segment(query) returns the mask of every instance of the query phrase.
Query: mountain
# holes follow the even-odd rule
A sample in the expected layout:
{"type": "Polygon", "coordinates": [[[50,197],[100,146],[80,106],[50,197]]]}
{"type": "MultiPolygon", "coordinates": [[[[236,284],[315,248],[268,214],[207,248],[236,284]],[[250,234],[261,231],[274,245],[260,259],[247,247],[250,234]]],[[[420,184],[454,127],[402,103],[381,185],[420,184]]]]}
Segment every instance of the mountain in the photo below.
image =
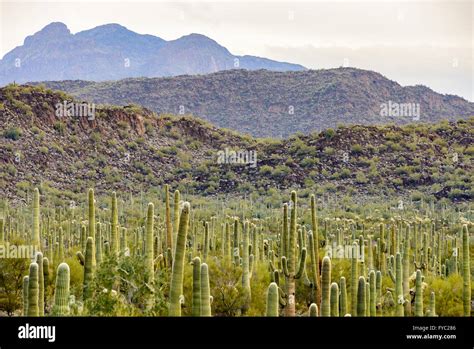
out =
{"type": "Polygon", "coordinates": [[[71,33],[65,24],[54,21],[35,34],[26,38],[24,44],[7,53],[0,62],[0,86],[13,82],[22,83],[30,81],[77,79],[96,81],[113,80],[129,77],[146,76],[150,77],[186,74],[203,74],[226,69],[240,68],[251,69],[264,69],[280,71],[293,70],[305,70],[303,66],[250,56],[234,56],[224,47],[204,35],[193,34],[171,41],[167,41],[155,36],[138,34],[118,24],[107,24],[74,34],[71,33]]]}
{"type": "Polygon", "coordinates": [[[88,188],[93,186],[100,193],[113,190],[135,193],[167,183],[187,194],[251,193],[257,190],[261,195],[274,193],[278,189],[300,188],[299,192],[302,197],[310,192],[357,196],[361,199],[371,197],[395,197],[399,200],[405,197],[448,198],[452,200],[472,200],[474,193],[472,182],[474,145],[472,133],[474,118],[452,122],[398,126],[347,126],[308,135],[298,135],[282,140],[257,139],[219,128],[191,116],[158,115],[146,109],[135,106],[98,106],[92,114],[78,113],[62,114],[58,112],[66,100],[78,107],[84,102],[60,92],[48,90],[42,87],[10,85],[0,89],[0,116],[3,132],[0,136],[1,194],[3,198],[21,198],[30,185],[38,186],[74,200],[88,188]],[[237,151],[247,155],[248,165],[220,161],[222,155],[237,151]]]}
{"type": "Polygon", "coordinates": [[[439,94],[424,86],[402,86],[376,72],[352,68],[337,68],[337,69],[278,72],[262,70],[252,71],[240,69],[228,70],[206,75],[193,76],[187,75],[168,78],[132,78],[111,82],[61,81],[44,83],[47,87],[65,91],[77,97],[99,103],[120,105],[139,104],[159,113],[189,113],[209,121],[217,126],[232,129],[258,137],[285,137],[300,131],[307,134],[312,131],[334,127],[338,124],[352,124],[375,125],[391,123],[401,125],[416,122],[437,122],[443,119],[454,120],[474,115],[474,104],[458,96],[439,94]]]}

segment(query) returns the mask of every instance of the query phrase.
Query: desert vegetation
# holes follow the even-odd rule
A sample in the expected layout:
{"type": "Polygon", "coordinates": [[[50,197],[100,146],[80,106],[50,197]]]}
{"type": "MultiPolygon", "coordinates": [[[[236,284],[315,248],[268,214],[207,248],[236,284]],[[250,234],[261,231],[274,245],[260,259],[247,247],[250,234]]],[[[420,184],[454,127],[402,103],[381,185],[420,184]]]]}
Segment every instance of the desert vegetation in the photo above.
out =
{"type": "Polygon", "coordinates": [[[129,193],[110,193],[97,196],[92,188],[82,195],[82,200],[58,205],[46,197],[56,195],[45,188],[32,188],[27,205],[14,207],[4,201],[0,223],[0,243],[12,253],[27,244],[36,247],[32,259],[0,258],[0,310],[10,315],[41,316],[380,316],[470,316],[472,305],[471,257],[473,250],[469,232],[472,228],[472,210],[467,206],[454,207],[432,202],[408,202],[399,206],[365,205],[352,211],[318,200],[313,194],[301,200],[295,190],[285,194],[288,200],[275,206],[258,199],[242,198],[223,199],[185,195],[166,185],[136,197],[129,193]]]}

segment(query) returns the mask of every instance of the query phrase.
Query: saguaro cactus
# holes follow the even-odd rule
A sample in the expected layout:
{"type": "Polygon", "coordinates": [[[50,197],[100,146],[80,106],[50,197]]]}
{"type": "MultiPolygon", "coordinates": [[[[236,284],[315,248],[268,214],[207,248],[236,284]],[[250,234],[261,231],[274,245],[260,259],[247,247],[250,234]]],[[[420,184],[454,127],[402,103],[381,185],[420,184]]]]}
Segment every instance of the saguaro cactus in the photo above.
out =
{"type": "Polygon", "coordinates": [[[347,307],[347,298],[346,281],[345,277],[342,276],[340,279],[340,316],[345,316],[347,313],[348,308],[347,307]]]}
{"type": "Polygon", "coordinates": [[[318,315],[318,308],[316,304],[314,303],[312,303],[309,308],[309,316],[312,317],[317,317],[318,315]]]}
{"type": "Polygon", "coordinates": [[[266,317],[278,317],[279,315],[279,300],[278,285],[274,282],[272,282],[269,286],[267,292],[266,317]]]}
{"type": "Polygon", "coordinates": [[[166,244],[167,248],[173,248],[173,229],[171,221],[170,197],[169,189],[169,185],[167,183],[165,186],[165,213],[166,235],[166,244]]]}
{"type": "Polygon", "coordinates": [[[338,317],[339,315],[339,288],[337,283],[333,282],[331,285],[330,290],[330,313],[331,317],[338,317]]]}
{"type": "Polygon", "coordinates": [[[288,255],[286,259],[282,257],[282,264],[286,279],[288,301],[286,307],[286,316],[295,316],[295,306],[296,302],[295,297],[296,283],[294,281],[304,275],[305,269],[306,248],[301,248],[301,254],[298,272],[296,269],[296,260],[297,256],[296,252],[297,232],[297,196],[295,191],[291,191],[291,202],[292,204],[290,220],[290,227],[288,235],[288,255]]]}
{"type": "Polygon", "coordinates": [[[32,243],[36,251],[37,250],[41,250],[40,226],[39,218],[40,216],[40,196],[38,188],[34,188],[33,207],[33,228],[32,230],[33,234],[32,239],[32,243]]]}
{"type": "MultiPolygon", "coordinates": [[[[91,187],[88,192],[88,220],[89,224],[88,229],[88,237],[92,237],[93,241],[95,241],[95,230],[96,226],[95,215],[95,204],[94,191],[91,187]]],[[[91,262],[94,268],[95,268],[96,264],[95,253],[95,246],[93,243],[92,247],[92,251],[91,262]]],[[[86,244],[87,245],[87,241],[86,244]]]]}
{"type": "Polygon", "coordinates": [[[193,268],[193,284],[192,293],[193,297],[192,302],[192,315],[199,317],[201,314],[201,261],[199,257],[195,257],[192,262],[193,268]]]}
{"type": "Polygon", "coordinates": [[[88,237],[86,243],[86,252],[84,258],[84,267],[83,290],[83,299],[84,301],[91,297],[92,293],[91,284],[94,277],[95,269],[95,265],[93,264],[94,254],[94,241],[92,237],[88,237]]]}
{"type": "Polygon", "coordinates": [[[358,284],[357,301],[357,316],[361,317],[365,317],[366,315],[366,290],[365,292],[366,283],[365,279],[362,275],[361,277],[360,275],[358,284]]]}
{"type": "Polygon", "coordinates": [[[44,298],[44,283],[43,262],[43,255],[41,252],[37,252],[36,257],[36,262],[38,265],[38,306],[39,316],[44,316],[44,298]]]}
{"type": "Polygon", "coordinates": [[[70,269],[67,263],[61,263],[57,269],[56,283],[54,299],[54,305],[52,311],[53,315],[58,316],[68,316],[70,311],[69,306],[69,298],[70,276],[70,269]]]}
{"type": "Polygon", "coordinates": [[[29,276],[24,276],[23,279],[23,316],[28,316],[28,294],[29,280],[29,276]]]}
{"type": "Polygon", "coordinates": [[[38,263],[31,263],[29,268],[28,291],[28,303],[27,316],[39,316],[39,308],[38,304],[39,300],[39,296],[38,273],[38,263]]]}
{"type": "Polygon", "coordinates": [[[311,205],[311,211],[312,233],[308,233],[311,264],[311,275],[313,279],[314,296],[316,304],[320,304],[321,298],[321,291],[319,263],[319,230],[317,221],[316,200],[314,195],[312,194],[310,199],[311,205]]]}
{"type": "Polygon", "coordinates": [[[242,238],[243,239],[242,258],[242,287],[244,296],[244,300],[242,309],[242,313],[245,314],[250,306],[251,295],[250,278],[249,272],[250,274],[249,247],[249,222],[244,222],[244,226],[242,238]]]}
{"type": "Polygon", "coordinates": [[[430,295],[430,301],[429,316],[432,317],[437,317],[436,310],[435,296],[435,292],[433,290],[430,295]]]}
{"type": "Polygon", "coordinates": [[[321,312],[321,316],[325,317],[331,315],[330,293],[331,273],[331,261],[329,257],[325,256],[322,261],[321,278],[322,288],[321,286],[322,293],[321,312]]]}
{"type": "Polygon", "coordinates": [[[422,275],[420,270],[416,270],[416,277],[415,298],[415,316],[422,317],[423,315],[423,294],[422,279],[422,275]]]}
{"type": "Polygon", "coordinates": [[[356,316],[357,312],[357,292],[358,286],[357,288],[358,272],[358,249],[359,251],[358,244],[354,241],[352,245],[351,266],[351,312],[353,316],[356,316]]]}
{"type": "Polygon", "coordinates": [[[211,316],[211,297],[210,292],[209,277],[208,266],[205,262],[201,266],[201,316],[206,317],[211,316]]]}
{"type": "Polygon", "coordinates": [[[369,274],[369,283],[370,287],[369,292],[369,310],[370,316],[375,317],[376,315],[376,275],[374,270],[371,270],[369,274]]]}
{"type": "MultiPolygon", "coordinates": [[[[174,195],[174,204],[173,208],[174,210],[173,220],[174,218],[173,231],[173,241],[177,241],[178,227],[180,221],[179,214],[179,208],[180,194],[179,190],[175,190],[174,195]]],[[[176,243],[173,248],[173,254],[176,247],[176,243]]]]}
{"type": "Polygon", "coordinates": [[[463,257],[463,261],[462,265],[463,271],[462,270],[463,276],[463,304],[464,316],[470,317],[471,311],[471,282],[470,280],[471,276],[470,272],[469,239],[469,234],[467,225],[463,225],[462,235],[463,257]]]}
{"type": "Polygon", "coordinates": [[[145,271],[147,275],[147,283],[153,283],[154,279],[154,238],[153,234],[154,220],[154,204],[149,202],[148,206],[146,223],[145,242],[145,271]]]}
{"type": "MultiPolygon", "coordinates": [[[[170,286],[170,295],[169,316],[181,316],[181,304],[180,299],[183,294],[183,278],[184,270],[185,248],[188,229],[189,216],[190,206],[188,202],[185,202],[180,217],[179,227],[176,244],[175,254],[173,258],[172,271],[170,286]]],[[[201,282],[203,277],[201,268],[201,282]]],[[[200,291],[203,292],[202,286],[200,291]]]]}
{"type": "Polygon", "coordinates": [[[401,255],[398,251],[395,258],[395,276],[393,270],[393,261],[391,264],[391,269],[389,269],[389,274],[392,280],[395,284],[396,307],[396,316],[404,316],[404,309],[405,297],[404,299],[402,280],[403,276],[402,271],[402,266],[401,255]]]}
{"type": "Polygon", "coordinates": [[[119,246],[118,225],[118,213],[117,200],[116,193],[114,192],[112,193],[111,212],[111,230],[110,234],[111,238],[110,244],[111,252],[116,256],[118,255],[119,251],[119,246]]]}

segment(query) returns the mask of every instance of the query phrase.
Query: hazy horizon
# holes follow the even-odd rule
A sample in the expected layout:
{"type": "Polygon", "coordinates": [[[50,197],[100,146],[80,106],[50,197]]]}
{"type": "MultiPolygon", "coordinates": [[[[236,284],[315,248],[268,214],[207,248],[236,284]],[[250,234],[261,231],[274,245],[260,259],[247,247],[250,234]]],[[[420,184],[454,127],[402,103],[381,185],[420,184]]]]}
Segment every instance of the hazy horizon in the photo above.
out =
{"type": "Polygon", "coordinates": [[[457,1],[427,1],[413,2],[401,1],[362,2],[358,1],[330,2],[276,2],[260,1],[255,3],[222,1],[218,2],[189,1],[175,2],[148,1],[139,3],[110,1],[95,4],[88,1],[60,2],[24,1],[19,0],[0,3],[0,14],[2,33],[0,37],[0,57],[23,43],[26,37],[37,32],[51,22],[64,22],[73,34],[104,24],[117,23],[137,33],[154,35],[169,41],[191,33],[207,35],[236,55],[254,55],[276,60],[299,64],[311,69],[335,68],[346,66],[376,71],[404,86],[421,84],[443,94],[455,94],[474,102],[473,36],[472,25],[473,6],[471,2],[457,1]]]}

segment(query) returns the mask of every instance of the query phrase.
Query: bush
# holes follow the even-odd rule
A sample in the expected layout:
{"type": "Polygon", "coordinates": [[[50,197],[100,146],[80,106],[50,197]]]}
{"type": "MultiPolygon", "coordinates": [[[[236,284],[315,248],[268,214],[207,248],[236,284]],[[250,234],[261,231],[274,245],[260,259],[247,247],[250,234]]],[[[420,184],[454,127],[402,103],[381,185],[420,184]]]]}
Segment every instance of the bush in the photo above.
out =
{"type": "Polygon", "coordinates": [[[22,136],[22,131],[20,128],[16,127],[12,127],[4,131],[4,137],[8,139],[17,140],[22,136]]]}

